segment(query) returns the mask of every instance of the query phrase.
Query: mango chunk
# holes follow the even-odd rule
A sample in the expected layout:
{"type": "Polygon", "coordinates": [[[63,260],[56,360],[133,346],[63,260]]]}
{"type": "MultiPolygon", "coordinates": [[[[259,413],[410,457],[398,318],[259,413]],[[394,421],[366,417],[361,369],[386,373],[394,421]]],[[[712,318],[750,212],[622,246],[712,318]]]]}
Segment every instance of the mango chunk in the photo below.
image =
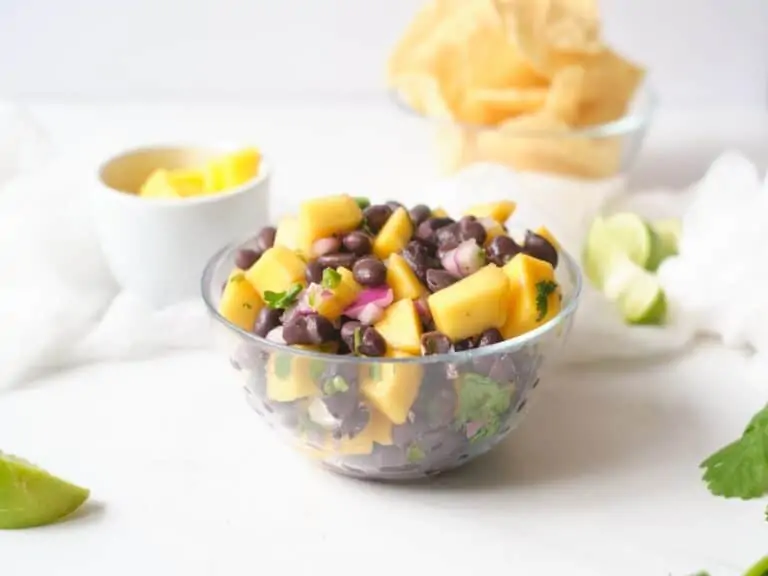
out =
{"type": "Polygon", "coordinates": [[[506,321],[510,295],[509,282],[504,272],[492,263],[477,272],[430,296],[428,302],[437,329],[455,342],[478,334],[487,329],[500,328],[506,321]]]}
{"type": "Polygon", "coordinates": [[[401,251],[409,241],[413,233],[413,226],[409,214],[403,207],[398,207],[390,217],[380,231],[373,244],[373,253],[380,259],[385,260],[393,253],[401,251]]]}
{"type": "Polygon", "coordinates": [[[300,238],[298,217],[293,216],[285,216],[278,223],[275,236],[274,245],[283,246],[294,251],[298,251],[301,243],[300,238]]]}
{"type": "MultiPolygon", "coordinates": [[[[363,379],[361,386],[361,391],[368,401],[379,410],[394,424],[404,424],[419,392],[423,374],[423,367],[415,364],[377,364],[367,378],[363,379]]],[[[411,355],[395,351],[387,354],[392,357],[411,357],[411,355]]]]}
{"type": "MultiPolygon", "coordinates": [[[[336,271],[341,277],[337,286],[333,288],[318,288],[318,294],[310,294],[310,305],[321,315],[331,320],[335,320],[339,318],[344,310],[356,299],[362,288],[355,280],[352,272],[346,268],[340,267],[336,271]],[[331,292],[331,296],[323,296],[322,292],[326,290],[331,292]]],[[[308,292],[312,291],[311,287],[308,292]]]]}
{"type": "Polygon", "coordinates": [[[319,395],[320,391],[313,376],[313,364],[315,360],[283,353],[274,353],[268,358],[266,373],[266,392],[269,399],[278,402],[290,402],[319,395]]]}
{"type": "Polygon", "coordinates": [[[254,148],[248,148],[215,158],[207,163],[204,172],[205,187],[208,192],[217,192],[241,186],[258,175],[262,157],[260,152],[254,148]]]}
{"type": "Polygon", "coordinates": [[[416,355],[420,354],[421,346],[422,325],[413,301],[409,299],[402,299],[387,307],[381,320],[375,324],[375,328],[384,339],[389,347],[395,350],[416,355]]]}
{"type": "Polygon", "coordinates": [[[508,200],[503,200],[499,201],[475,205],[465,212],[466,215],[472,215],[478,218],[489,217],[495,220],[501,224],[504,224],[514,212],[516,208],[516,203],[508,200]]]}
{"type": "Polygon", "coordinates": [[[312,256],[311,249],[312,245],[316,240],[351,231],[358,227],[363,218],[362,211],[355,199],[347,195],[338,195],[308,200],[301,204],[298,217],[298,227],[301,235],[300,248],[307,256],[312,256]]]}
{"type": "Polygon", "coordinates": [[[358,455],[369,454],[373,451],[374,443],[382,445],[390,445],[393,443],[392,438],[392,423],[377,410],[373,409],[368,423],[364,429],[353,438],[343,438],[337,441],[330,439],[326,442],[326,451],[347,455],[358,455]]]}
{"type": "Polygon", "coordinates": [[[561,251],[561,245],[550,231],[544,226],[541,226],[534,231],[534,232],[540,236],[548,241],[557,251],[561,251]]]}
{"type": "Polygon", "coordinates": [[[141,187],[139,191],[139,196],[150,198],[177,198],[180,196],[170,182],[169,171],[161,169],[153,171],[141,187]]]}
{"type": "Polygon", "coordinates": [[[387,275],[386,280],[388,285],[392,288],[395,300],[408,299],[415,299],[427,293],[427,289],[419,280],[411,268],[403,257],[397,253],[393,253],[389,257],[387,264],[387,275]]]}
{"type": "Polygon", "coordinates": [[[249,332],[253,329],[256,318],[264,304],[256,290],[246,279],[241,270],[231,275],[224,289],[219,305],[219,311],[221,315],[232,323],[249,332]]]}
{"type": "Polygon", "coordinates": [[[440,207],[438,207],[431,211],[431,217],[436,218],[442,218],[449,217],[449,216],[448,212],[444,209],[440,207]]]}
{"type": "Polygon", "coordinates": [[[283,246],[274,246],[265,252],[259,260],[246,272],[245,277],[254,287],[263,300],[265,292],[269,291],[278,293],[288,290],[296,283],[305,284],[305,262],[293,251],[283,246]]]}
{"type": "Polygon", "coordinates": [[[555,271],[549,263],[521,253],[517,255],[504,266],[503,271],[510,281],[511,297],[509,303],[507,319],[500,330],[505,339],[516,337],[529,331],[545,323],[558,314],[561,308],[561,290],[555,279],[555,271]]]}
{"type": "Polygon", "coordinates": [[[496,221],[493,225],[486,228],[486,235],[485,246],[489,245],[493,239],[499,236],[505,235],[506,233],[503,226],[496,221]]]}

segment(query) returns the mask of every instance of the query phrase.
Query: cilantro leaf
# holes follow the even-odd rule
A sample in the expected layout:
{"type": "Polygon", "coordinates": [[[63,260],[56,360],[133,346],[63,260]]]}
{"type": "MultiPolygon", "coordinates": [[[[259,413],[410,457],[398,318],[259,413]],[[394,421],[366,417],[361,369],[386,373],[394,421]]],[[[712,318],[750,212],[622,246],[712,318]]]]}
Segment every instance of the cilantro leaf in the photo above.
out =
{"type": "Polygon", "coordinates": [[[291,364],[292,364],[290,356],[286,354],[279,353],[274,356],[274,373],[277,378],[281,380],[287,379],[291,373],[291,364]]]}
{"type": "Polygon", "coordinates": [[[359,326],[354,329],[353,335],[353,348],[352,353],[356,354],[362,342],[362,330],[359,326]]]}
{"type": "Polygon", "coordinates": [[[330,268],[326,268],[323,272],[322,277],[322,286],[323,288],[331,290],[337,287],[341,281],[341,274],[334,269],[330,268]]]}
{"type": "Polygon", "coordinates": [[[310,361],[308,368],[310,378],[313,382],[318,383],[322,377],[325,370],[325,362],[321,360],[316,360],[314,359],[310,361]]]}
{"type": "Polygon", "coordinates": [[[512,390],[504,387],[494,380],[475,373],[466,373],[461,376],[458,397],[457,424],[465,425],[471,422],[482,423],[483,425],[472,437],[472,442],[496,434],[500,428],[503,415],[509,409],[511,402],[512,390]]]}
{"type": "Polygon", "coordinates": [[[542,321],[546,316],[548,312],[548,299],[550,295],[554,293],[558,286],[556,282],[548,280],[544,280],[536,283],[536,306],[538,314],[536,320],[538,322],[542,321]]]}
{"type": "Polygon", "coordinates": [[[426,455],[423,449],[418,445],[414,443],[409,445],[406,452],[406,458],[409,463],[415,463],[419,462],[424,459],[426,455]]]}
{"type": "Polygon", "coordinates": [[[337,393],[346,392],[349,390],[349,385],[345,379],[341,375],[337,375],[327,381],[323,385],[323,391],[325,395],[333,395],[337,393]]]}
{"type": "Polygon", "coordinates": [[[265,291],[264,296],[265,302],[270,309],[283,309],[287,308],[296,301],[303,287],[300,283],[295,283],[287,290],[283,292],[279,292],[265,291]]]}
{"type": "Polygon", "coordinates": [[[371,204],[370,200],[366,197],[355,197],[354,199],[357,204],[361,210],[364,210],[371,205],[371,204]]]}
{"type": "Polygon", "coordinates": [[[741,438],[719,450],[706,459],[700,466],[704,470],[703,479],[712,494],[729,498],[752,499],[768,495],[768,405],[753,417],[741,438]]]}

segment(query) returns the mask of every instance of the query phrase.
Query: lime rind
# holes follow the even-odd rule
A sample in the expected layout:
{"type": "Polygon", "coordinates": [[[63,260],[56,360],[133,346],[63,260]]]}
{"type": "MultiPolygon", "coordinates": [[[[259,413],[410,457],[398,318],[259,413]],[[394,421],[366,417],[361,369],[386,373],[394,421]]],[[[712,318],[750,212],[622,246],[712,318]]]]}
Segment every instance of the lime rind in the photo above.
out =
{"type": "Polygon", "coordinates": [[[23,459],[0,452],[0,529],[19,529],[37,527],[53,523],[71,514],[83,505],[90,495],[89,490],[63,480],[30,463],[23,459]]]}
{"type": "Polygon", "coordinates": [[[654,230],[659,241],[660,253],[660,263],[667,258],[677,255],[679,251],[680,238],[682,234],[682,222],[678,219],[658,220],[651,225],[654,230]]]}

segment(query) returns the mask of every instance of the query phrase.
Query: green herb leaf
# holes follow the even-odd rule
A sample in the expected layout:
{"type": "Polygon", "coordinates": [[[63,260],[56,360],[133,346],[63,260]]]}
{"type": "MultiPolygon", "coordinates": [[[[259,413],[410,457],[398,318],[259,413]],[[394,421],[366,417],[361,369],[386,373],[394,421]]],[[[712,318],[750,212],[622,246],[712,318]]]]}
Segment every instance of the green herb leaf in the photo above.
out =
{"type": "Polygon", "coordinates": [[[548,299],[550,295],[554,293],[558,286],[556,282],[548,280],[544,280],[536,283],[536,305],[538,314],[536,320],[538,322],[542,321],[546,316],[548,312],[548,299]]]}
{"type": "Polygon", "coordinates": [[[346,380],[340,375],[336,375],[325,382],[323,386],[323,390],[324,394],[329,395],[333,395],[337,393],[345,392],[349,390],[349,386],[346,380]]]}
{"type": "Polygon", "coordinates": [[[371,205],[371,204],[370,200],[366,197],[355,197],[354,199],[357,204],[361,210],[364,210],[371,205]]]}
{"type": "Polygon", "coordinates": [[[274,358],[274,372],[276,377],[281,380],[286,380],[290,376],[291,372],[291,357],[287,354],[277,353],[274,358]]]}
{"type": "Polygon", "coordinates": [[[325,362],[321,360],[316,360],[314,359],[310,361],[308,369],[309,375],[313,382],[319,383],[322,376],[325,370],[325,362]]]}
{"type": "Polygon", "coordinates": [[[703,478],[712,494],[729,498],[752,499],[768,495],[768,407],[765,407],[752,418],[741,438],[718,451],[702,462],[701,467],[705,470],[703,478]]]}
{"type": "Polygon", "coordinates": [[[475,373],[466,373],[461,376],[459,386],[457,418],[458,424],[464,425],[470,422],[483,422],[488,430],[478,432],[483,437],[494,434],[500,426],[500,419],[509,408],[511,403],[512,390],[503,386],[494,380],[475,373]]]}
{"type": "Polygon", "coordinates": [[[287,290],[283,292],[279,292],[265,291],[264,296],[265,302],[269,308],[276,309],[283,309],[287,308],[295,302],[303,287],[300,283],[295,283],[287,290]]]}
{"type": "Polygon", "coordinates": [[[338,286],[341,281],[341,275],[334,269],[330,268],[326,268],[323,272],[322,277],[322,287],[330,290],[334,289],[338,286]]]}
{"type": "Polygon", "coordinates": [[[416,444],[410,444],[407,449],[406,454],[406,458],[409,463],[415,463],[419,462],[424,459],[426,455],[422,448],[416,444]]]}
{"type": "Polygon", "coordinates": [[[354,330],[353,337],[353,348],[352,352],[356,355],[359,347],[360,347],[362,340],[362,330],[359,326],[354,330]]]}

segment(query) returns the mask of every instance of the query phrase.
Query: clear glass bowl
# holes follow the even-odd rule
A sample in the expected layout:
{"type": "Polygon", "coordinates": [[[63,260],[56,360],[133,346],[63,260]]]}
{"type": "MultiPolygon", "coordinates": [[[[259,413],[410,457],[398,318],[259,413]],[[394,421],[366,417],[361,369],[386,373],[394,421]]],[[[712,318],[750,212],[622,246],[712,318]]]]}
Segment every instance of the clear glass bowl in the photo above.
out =
{"type": "Polygon", "coordinates": [[[611,122],[566,130],[537,128],[534,124],[504,127],[461,124],[446,118],[428,117],[413,108],[399,92],[390,92],[391,99],[401,111],[422,124],[432,132],[436,159],[441,173],[450,174],[474,163],[487,162],[501,164],[522,172],[537,172],[593,180],[613,177],[626,173],[633,165],[642,146],[656,107],[656,95],[646,80],[637,90],[625,116],[611,122]]]}
{"type": "Polygon", "coordinates": [[[381,480],[405,480],[425,477],[455,468],[492,449],[519,424],[538,384],[542,364],[558,355],[568,335],[579,300],[582,278],[575,260],[562,253],[557,271],[563,294],[562,309],[558,315],[535,330],[499,344],[461,352],[412,358],[369,358],[325,354],[274,343],[243,330],[229,322],[217,312],[221,290],[234,265],[234,254],[249,242],[224,248],[211,259],[202,277],[202,290],[217,342],[235,370],[243,376],[247,401],[282,437],[335,472],[359,478],[381,480]],[[397,386],[403,394],[416,397],[403,422],[394,423],[368,401],[360,388],[397,386]],[[345,386],[337,387],[335,377],[342,376],[345,386]]]}

